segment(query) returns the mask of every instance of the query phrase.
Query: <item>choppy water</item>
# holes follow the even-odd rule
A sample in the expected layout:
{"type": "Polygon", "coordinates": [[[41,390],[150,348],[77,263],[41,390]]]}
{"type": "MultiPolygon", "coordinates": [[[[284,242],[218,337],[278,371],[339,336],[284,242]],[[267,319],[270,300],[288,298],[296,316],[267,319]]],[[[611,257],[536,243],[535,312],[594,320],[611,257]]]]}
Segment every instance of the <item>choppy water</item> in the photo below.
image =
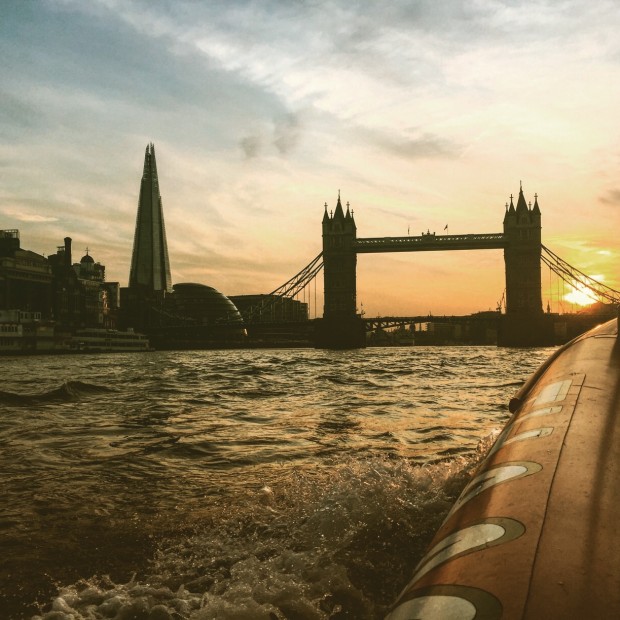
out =
{"type": "Polygon", "coordinates": [[[508,419],[507,400],[551,350],[444,347],[417,347],[338,352],[308,350],[212,351],[13,358],[0,358],[0,618],[43,617],[50,620],[89,618],[268,620],[379,619],[411,575],[413,567],[490,439],[486,439],[508,419]]]}

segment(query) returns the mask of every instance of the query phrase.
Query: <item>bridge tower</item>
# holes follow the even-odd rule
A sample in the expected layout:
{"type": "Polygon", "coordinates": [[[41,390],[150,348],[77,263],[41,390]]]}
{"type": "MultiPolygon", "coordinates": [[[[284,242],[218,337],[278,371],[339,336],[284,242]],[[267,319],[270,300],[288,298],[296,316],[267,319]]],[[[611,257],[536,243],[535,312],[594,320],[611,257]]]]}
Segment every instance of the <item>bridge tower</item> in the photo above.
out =
{"type": "Polygon", "coordinates": [[[356,312],[356,271],[357,257],[355,245],[357,232],[353,214],[348,203],[346,213],[344,212],[339,194],[335,211],[329,215],[326,203],[322,224],[324,279],[324,308],[323,319],[317,328],[316,345],[321,348],[353,348],[365,346],[365,334],[363,322],[356,312]]]}
{"type": "Polygon", "coordinates": [[[506,244],[504,253],[506,281],[506,313],[510,315],[520,315],[535,316],[543,313],[541,291],[541,214],[536,195],[534,206],[528,207],[521,186],[516,207],[514,207],[512,195],[506,211],[503,224],[506,244]]]}
{"type": "Polygon", "coordinates": [[[523,346],[546,344],[550,336],[548,322],[543,312],[541,286],[541,214],[536,194],[534,205],[527,205],[521,186],[515,209],[512,196],[503,221],[505,244],[504,252],[506,287],[506,314],[500,326],[499,344],[523,346]]]}

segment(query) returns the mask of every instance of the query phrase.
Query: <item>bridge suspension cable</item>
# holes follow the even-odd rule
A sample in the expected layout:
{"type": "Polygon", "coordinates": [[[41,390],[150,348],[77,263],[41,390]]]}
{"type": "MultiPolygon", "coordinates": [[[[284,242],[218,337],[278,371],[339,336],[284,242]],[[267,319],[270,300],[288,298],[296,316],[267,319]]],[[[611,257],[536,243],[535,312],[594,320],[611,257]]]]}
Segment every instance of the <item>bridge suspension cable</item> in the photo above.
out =
{"type": "Polygon", "coordinates": [[[571,286],[580,285],[590,293],[599,301],[605,303],[620,304],[620,292],[588,276],[578,269],[569,264],[545,246],[541,244],[541,260],[557,275],[565,282],[571,286]]]}
{"type": "Polygon", "coordinates": [[[283,298],[293,298],[310,284],[316,277],[323,267],[322,251],[307,265],[299,272],[287,281],[265,296],[266,298],[262,303],[254,305],[245,312],[244,317],[246,321],[258,320],[262,315],[270,313],[277,304],[282,303],[283,298]]]}
{"type": "Polygon", "coordinates": [[[278,296],[293,297],[306,287],[316,276],[323,267],[322,252],[317,256],[311,262],[298,273],[286,282],[277,288],[268,295],[272,296],[278,296]]]}

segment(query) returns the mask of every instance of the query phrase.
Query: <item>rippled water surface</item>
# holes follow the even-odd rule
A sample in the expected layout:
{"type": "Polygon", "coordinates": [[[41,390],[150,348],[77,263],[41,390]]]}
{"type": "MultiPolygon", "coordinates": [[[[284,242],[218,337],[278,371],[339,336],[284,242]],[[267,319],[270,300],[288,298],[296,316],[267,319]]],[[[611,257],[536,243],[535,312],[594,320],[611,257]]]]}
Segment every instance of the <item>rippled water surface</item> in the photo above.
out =
{"type": "Polygon", "coordinates": [[[265,619],[380,618],[410,575],[418,557],[464,483],[488,436],[506,422],[508,399],[551,350],[445,347],[414,347],[335,352],[310,350],[213,351],[0,358],[0,618],[27,618],[37,614],[46,618],[265,619]]]}

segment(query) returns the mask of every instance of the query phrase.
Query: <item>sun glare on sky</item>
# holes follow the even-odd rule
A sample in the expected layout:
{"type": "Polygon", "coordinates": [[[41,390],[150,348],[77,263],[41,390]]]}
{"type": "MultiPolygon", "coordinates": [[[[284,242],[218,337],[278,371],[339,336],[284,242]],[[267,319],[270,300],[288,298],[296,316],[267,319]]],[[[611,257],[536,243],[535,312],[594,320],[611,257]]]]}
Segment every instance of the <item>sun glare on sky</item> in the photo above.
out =
{"type": "MultiPolygon", "coordinates": [[[[597,300],[593,293],[582,284],[578,282],[574,281],[571,287],[571,291],[564,296],[564,300],[580,306],[588,306],[596,302],[597,300]]],[[[604,276],[600,274],[589,276],[599,282],[603,282],[604,276]]]]}

